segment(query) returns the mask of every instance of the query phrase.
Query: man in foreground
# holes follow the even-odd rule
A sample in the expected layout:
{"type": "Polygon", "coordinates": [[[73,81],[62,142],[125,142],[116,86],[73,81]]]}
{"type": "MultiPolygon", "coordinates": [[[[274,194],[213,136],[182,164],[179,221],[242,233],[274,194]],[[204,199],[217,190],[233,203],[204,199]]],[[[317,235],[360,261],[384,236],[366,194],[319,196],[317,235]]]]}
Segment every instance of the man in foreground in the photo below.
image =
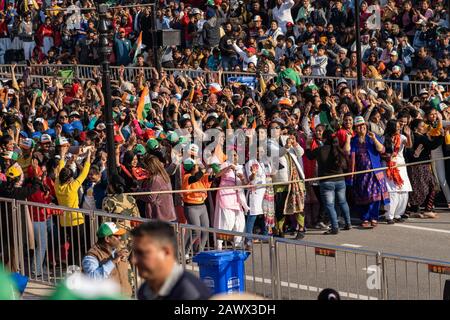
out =
{"type": "Polygon", "coordinates": [[[211,295],[208,288],[196,277],[182,268],[176,261],[177,243],[174,230],[169,224],[161,221],[152,221],[140,225],[131,232],[133,239],[133,255],[139,274],[145,281],[143,285],[139,288],[138,295],[138,300],[203,300],[208,299],[211,295]]]}

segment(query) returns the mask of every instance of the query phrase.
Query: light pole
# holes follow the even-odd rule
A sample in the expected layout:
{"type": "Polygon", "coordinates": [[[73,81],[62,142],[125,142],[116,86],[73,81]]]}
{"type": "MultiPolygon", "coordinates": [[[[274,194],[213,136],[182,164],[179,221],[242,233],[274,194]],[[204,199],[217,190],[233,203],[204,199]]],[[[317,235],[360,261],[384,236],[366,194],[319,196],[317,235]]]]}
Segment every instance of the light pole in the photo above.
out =
{"type": "Polygon", "coordinates": [[[359,0],[354,0],[355,2],[355,17],[356,39],[356,44],[357,66],[357,84],[358,88],[361,88],[363,84],[362,69],[361,48],[360,24],[360,7],[359,0]]]}
{"type": "Polygon", "coordinates": [[[102,72],[102,90],[104,97],[105,104],[103,110],[106,126],[106,151],[108,155],[107,168],[108,180],[110,184],[113,178],[117,174],[117,170],[115,154],[114,135],[114,125],[112,112],[112,108],[110,74],[110,66],[109,59],[112,51],[109,45],[109,38],[110,32],[109,32],[111,23],[107,18],[108,5],[98,0],[98,11],[100,19],[98,28],[99,34],[99,49],[101,58],[102,72]]]}
{"type": "Polygon", "coordinates": [[[161,69],[161,65],[159,53],[158,39],[157,20],[156,13],[157,7],[157,3],[156,1],[152,1],[151,10],[151,18],[152,16],[151,23],[151,30],[152,44],[153,58],[154,66],[157,70],[159,73],[161,69]]]}

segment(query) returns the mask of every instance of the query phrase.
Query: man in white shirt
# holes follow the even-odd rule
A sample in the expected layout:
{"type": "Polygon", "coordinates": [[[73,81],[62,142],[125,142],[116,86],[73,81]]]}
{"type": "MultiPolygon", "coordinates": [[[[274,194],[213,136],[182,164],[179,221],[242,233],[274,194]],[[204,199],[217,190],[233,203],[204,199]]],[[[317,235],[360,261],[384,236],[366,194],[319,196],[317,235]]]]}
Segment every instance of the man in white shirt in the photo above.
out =
{"type": "Polygon", "coordinates": [[[243,70],[247,72],[249,63],[253,63],[256,67],[257,66],[257,62],[258,60],[256,54],[256,49],[252,47],[249,47],[244,50],[247,52],[245,52],[239,48],[234,41],[233,46],[234,49],[243,60],[243,70]]]}
{"type": "Polygon", "coordinates": [[[277,22],[283,33],[286,33],[287,29],[286,27],[286,23],[290,22],[294,22],[292,17],[291,10],[295,3],[293,0],[277,0],[276,5],[272,10],[272,15],[273,17],[277,22]]]}

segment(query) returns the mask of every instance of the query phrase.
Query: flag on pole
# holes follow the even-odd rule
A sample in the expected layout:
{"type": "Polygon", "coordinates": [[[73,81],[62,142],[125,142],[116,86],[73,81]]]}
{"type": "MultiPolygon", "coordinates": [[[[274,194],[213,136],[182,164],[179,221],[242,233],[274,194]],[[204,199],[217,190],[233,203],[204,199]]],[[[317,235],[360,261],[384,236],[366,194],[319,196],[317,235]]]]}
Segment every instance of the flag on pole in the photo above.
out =
{"type": "Polygon", "coordinates": [[[58,76],[62,78],[63,82],[63,84],[69,83],[70,85],[73,81],[74,75],[74,70],[70,69],[65,69],[63,70],[59,70],[58,75],[58,76]]]}
{"type": "Polygon", "coordinates": [[[141,94],[137,110],[137,114],[138,120],[145,120],[149,111],[151,107],[151,102],[149,94],[149,90],[147,86],[145,86],[141,94]]]}
{"type": "Polygon", "coordinates": [[[139,34],[138,38],[136,42],[135,54],[134,55],[133,63],[136,63],[137,61],[137,57],[140,53],[141,54],[143,48],[142,41],[142,30],[139,34]]]}

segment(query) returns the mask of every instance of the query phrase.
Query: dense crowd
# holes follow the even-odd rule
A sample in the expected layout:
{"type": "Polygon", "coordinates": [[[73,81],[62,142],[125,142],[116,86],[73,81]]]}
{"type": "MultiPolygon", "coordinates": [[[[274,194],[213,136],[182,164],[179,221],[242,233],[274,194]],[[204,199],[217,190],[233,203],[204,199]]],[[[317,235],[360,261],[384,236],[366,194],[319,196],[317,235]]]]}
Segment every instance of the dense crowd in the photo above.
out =
{"type": "MultiPolygon", "coordinates": [[[[163,67],[170,68],[219,70],[276,73],[291,64],[299,75],[356,77],[356,63],[355,18],[353,2],[348,0],[327,1],[295,0],[244,1],[230,0],[191,1],[159,1],[156,13],[156,30],[180,30],[180,46],[161,48],[161,62],[163,67]]],[[[369,79],[447,81],[449,63],[449,26],[445,0],[402,1],[394,0],[361,1],[361,52],[363,75],[369,79]]],[[[94,3],[87,1],[34,0],[30,2],[5,0],[1,3],[4,7],[0,15],[0,64],[13,62],[30,61],[35,64],[99,64],[97,23],[99,19],[94,3]]],[[[130,66],[154,66],[151,29],[153,16],[147,1],[109,1],[112,5],[143,4],[135,6],[114,7],[108,14],[111,24],[113,54],[110,59],[112,64],[130,66]]]]}
{"type": "MultiPolygon", "coordinates": [[[[15,65],[1,86],[0,197],[122,214],[243,232],[281,236],[294,231],[296,239],[302,239],[310,228],[323,229],[327,235],[351,229],[351,213],[359,216],[363,228],[375,228],[384,212],[387,224],[400,223],[407,218],[435,218],[435,197],[439,187],[450,207],[450,191],[447,181],[448,161],[439,160],[406,168],[402,164],[441,158],[448,154],[450,113],[447,89],[438,83],[446,80],[449,63],[447,19],[442,1],[399,2],[391,0],[382,5],[377,1],[361,2],[361,23],[363,68],[366,78],[377,79],[358,89],[351,84],[356,68],[353,8],[350,1],[217,1],[159,2],[157,29],[181,29],[181,46],[164,48],[161,62],[164,68],[193,69],[187,72],[153,71],[150,78],[141,69],[134,79],[124,79],[125,67],[119,68],[119,81],[112,81],[115,154],[107,154],[103,95],[100,74],[96,72],[90,80],[47,78],[43,87],[26,71],[23,78],[15,76],[15,65]],[[382,79],[407,79],[408,75],[430,83],[421,90],[402,97],[399,87],[382,79]],[[243,70],[254,76],[256,82],[232,81],[221,76],[222,70],[243,70]],[[380,9],[382,22],[379,29],[370,29],[368,5],[380,9]],[[117,174],[108,179],[106,167],[111,156],[116,158],[117,174]],[[213,82],[201,72],[209,70],[220,72],[213,82]],[[341,77],[335,85],[326,79],[327,75],[341,77]],[[352,175],[348,173],[386,167],[390,168],[352,175]],[[322,76],[313,81],[302,81],[308,75],[322,76]],[[222,187],[217,191],[204,191],[212,187],[222,187]],[[305,184],[304,179],[321,178],[305,184]]],[[[0,23],[0,64],[6,61],[11,46],[24,47],[24,59],[34,64],[83,63],[98,64],[96,11],[83,11],[79,28],[68,29],[68,12],[57,8],[76,4],[69,1],[33,1],[25,6],[6,0],[4,15],[0,23]]],[[[110,10],[115,32],[111,62],[122,66],[152,67],[149,7],[110,10]],[[143,45],[133,45],[130,39],[140,39],[143,45]]],[[[89,221],[80,213],[36,208],[30,208],[33,231],[37,236],[34,273],[41,275],[51,228],[60,228],[63,237],[77,247],[71,264],[76,263],[87,252],[90,235],[89,221]]],[[[187,256],[204,249],[208,239],[207,232],[195,232],[185,240],[187,256]]],[[[249,245],[252,239],[218,237],[214,246],[221,249],[224,241],[232,241],[237,246],[249,245]]],[[[4,262],[13,264],[15,260],[8,256],[11,233],[2,231],[4,262]]],[[[7,214],[12,208],[2,203],[1,212],[7,214]]],[[[93,6],[89,1],[82,1],[82,7],[93,6]]]]}

